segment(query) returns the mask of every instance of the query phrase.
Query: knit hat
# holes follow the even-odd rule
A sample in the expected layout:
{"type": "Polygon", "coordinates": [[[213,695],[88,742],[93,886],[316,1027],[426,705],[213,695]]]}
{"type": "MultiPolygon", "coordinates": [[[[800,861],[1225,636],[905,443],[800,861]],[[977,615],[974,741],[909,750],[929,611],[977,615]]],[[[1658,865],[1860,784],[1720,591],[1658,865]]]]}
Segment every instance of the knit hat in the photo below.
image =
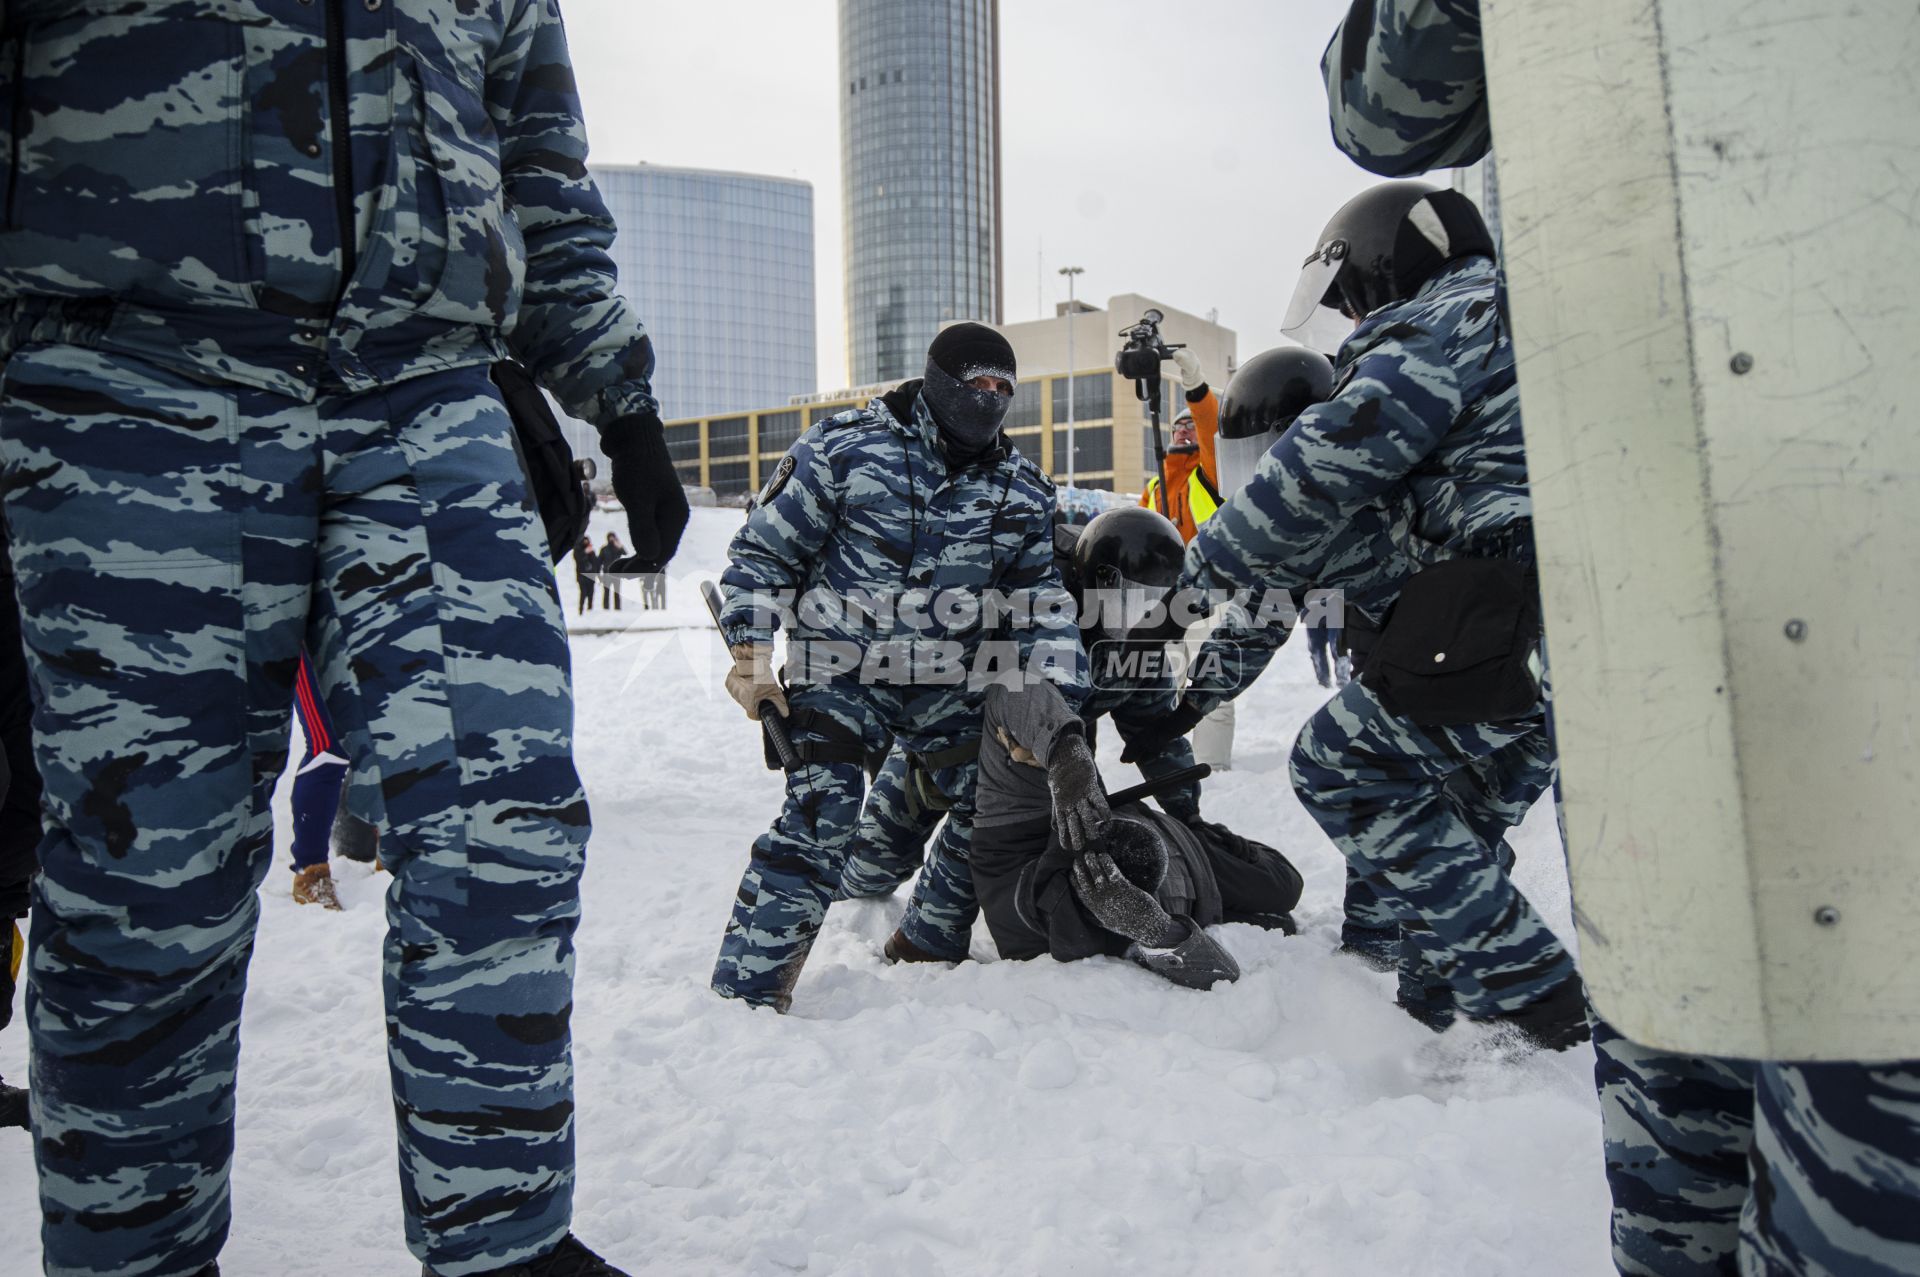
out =
{"type": "Polygon", "coordinates": [[[1012,347],[999,332],[983,324],[966,322],[945,328],[935,338],[928,351],[928,359],[956,380],[964,383],[980,376],[991,376],[1013,383],[1017,381],[1016,360],[1012,347]]]}

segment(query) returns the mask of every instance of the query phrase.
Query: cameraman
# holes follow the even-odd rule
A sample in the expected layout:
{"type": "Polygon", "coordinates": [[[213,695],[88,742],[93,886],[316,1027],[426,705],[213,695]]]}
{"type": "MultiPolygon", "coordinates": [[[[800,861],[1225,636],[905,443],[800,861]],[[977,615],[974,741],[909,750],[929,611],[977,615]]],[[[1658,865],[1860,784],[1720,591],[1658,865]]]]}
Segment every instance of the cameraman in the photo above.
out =
{"type": "MultiPolygon", "coordinates": [[[[1176,417],[1164,465],[1166,502],[1164,511],[1179,530],[1183,541],[1191,544],[1199,529],[1213,516],[1221,502],[1217,448],[1220,403],[1206,380],[1201,360],[1188,348],[1174,348],[1170,355],[1185,391],[1185,406],[1176,417]]],[[[1221,770],[1230,769],[1234,731],[1234,702],[1226,699],[1193,729],[1191,742],[1197,761],[1221,770]]],[[[1211,618],[1191,626],[1182,642],[1185,663],[1191,666],[1198,658],[1216,622],[1211,618]]],[[[1162,480],[1157,476],[1148,482],[1138,504],[1161,511],[1162,480]]]]}
{"type": "Polygon", "coordinates": [[[1216,450],[1219,410],[1218,399],[1207,383],[1200,359],[1188,348],[1175,348],[1170,355],[1185,389],[1185,407],[1176,415],[1165,460],[1166,503],[1162,508],[1160,475],[1150,479],[1138,505],[1165,513],[1178,529],[1184,542],[1192,542],[1200,526],[1213,516],[1221,501],[1216,450]]]}

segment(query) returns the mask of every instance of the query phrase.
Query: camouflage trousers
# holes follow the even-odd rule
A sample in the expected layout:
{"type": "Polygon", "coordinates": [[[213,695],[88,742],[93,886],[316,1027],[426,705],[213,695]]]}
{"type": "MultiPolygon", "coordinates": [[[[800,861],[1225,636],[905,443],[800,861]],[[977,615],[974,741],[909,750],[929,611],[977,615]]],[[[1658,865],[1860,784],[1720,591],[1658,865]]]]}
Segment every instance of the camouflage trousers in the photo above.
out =
{"type": "Polygon", "coordinates": [[[50,345],[19,350],[7,365],[0,434],[48,817],[33,918],[26,1006],[46,1272],[74,1276],[164,1277],[195,1272],[215,1257],[228,1231],[238,1024],[272,834],[269,798],[287,759],[293,680],[303,640],[344,740],[372,745],[354,764],[379,776],[390,871],[383,987],[408,1245],[439,1273],[470,1274],[542,1252],[568,1231],[574,1156],[569,1028],[573,947],[588,814],[571,759],[571,695],[561,610],[502,407],[482,367],[450,371],[305,406],[264,392],[196,383],[123,356],[50,345]]]}
{"type": "Polygon", "coordinates": [[[1482,1018],[1535,1001],[1574,973],[1572,959],[1507,875],[1501,838],[1551,782],[1552,762],[1543,715],[1508,723],[1424,729],[1388,713],[1369,689],[1355,681],[1336,694],[1305,726],[1292,753],[1292,782],[1302,804],[1333,840],[1380,905],[1399,919],[1403,940],[1433,974],[1418,981],[1450,989],[1459,1011],[1482,1018]]]}
{"type": "Polygon", "coordinates": [[[888,895],[919,872],[927,858],[927,845],[945,813],[909,800],[907,791],[910,761],[905,749],[894,747],[873,779],[865,798],[850,855],[841,877],[840,893],[843,898],[873,898],[888,895]]]}
{"type": "MultiPolygon", "coordinates": [[[[786,775],[786,802],[771,828],[754,843],[712,976],[712,987],[722,995],[785,1011],[830,902],[838,896],[860,824],[867,777],[863,762],[811,762],[786,775]]],[[[797,726],[794,744],[821,746],[857,740],[869,755],[878,755],[897,734],[925,753],[958,744],[962,732],[978,732],[978,713],[955,713],[951,694],[937,689],[916,694],[852,685],[794,687],[788,697],[797,721],[821,715],[837,726],[840,740],[797,726]],[[947,730],[945,736],[914,731],[916,720],[947,730]],[[915,713],[924,699],[938,708],[938,715],[915,713]]],[[[908,940],[926,952],[954,960],[965,959],[977,913],[969,861],[977,761],[932,771],[933,783],[954,803],[900,925],[908,940]]]]}
{"type": "Polygon", "coordinates": [[[1615,1264],[1628,1277],[1889,1277],[1920,1272],[1920,1064],[1758,1063],[1678,1055],[1634,1044],[1595,1016],[1596,1077],[1602,1108],[1615,1264]]]}
{"type": "MultiPolygon", "coordinates": [[[[1397,968],[1399,976],[1398,1004],[1433,1029],[1445,1029],[1458,1008],[1452,985],[1424,958],[1418,933],[1426,924],[1415,919],[1403,923],[1390,903],[1392,886],[1348,864],[1341,945],[1382,969],[1397,968]]],[[[1495,848],[1495,858],[1502,872],[1511,872],[1517,857],[1505,834],[1519,824],[1552,782],[1555,766],[1548,732],[1530,734],[1518,745],[1477,760],[1455,773],[1447,783],[1447,793],[1460,815],[1481,838],[1495,848]]]]}

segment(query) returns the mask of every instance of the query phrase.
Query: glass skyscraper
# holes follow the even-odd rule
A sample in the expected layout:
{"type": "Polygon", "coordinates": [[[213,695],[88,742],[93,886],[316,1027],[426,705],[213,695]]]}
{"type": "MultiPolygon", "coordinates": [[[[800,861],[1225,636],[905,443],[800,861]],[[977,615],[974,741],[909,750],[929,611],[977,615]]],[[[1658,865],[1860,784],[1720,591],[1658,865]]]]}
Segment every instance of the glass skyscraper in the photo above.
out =
{"type": "Polygon", "coordinates": [[[591,172],[620,229],[613,247],[621,291],[633,302],[654,343],[658,367],[653,385],[665,418],[703,416],[778,403],[817,389],[813,192],[808,182],[773,177],[666,167],[591,165],[591,172]]]}
{"type": "Polygon", "coordinates": [[[918,376],[929,343],[943,322],[964,318],[998,323],[1002,310],[1001,288],[997,0],[839,0],[848,343],[852,383],[860,385],[918,376]]]}

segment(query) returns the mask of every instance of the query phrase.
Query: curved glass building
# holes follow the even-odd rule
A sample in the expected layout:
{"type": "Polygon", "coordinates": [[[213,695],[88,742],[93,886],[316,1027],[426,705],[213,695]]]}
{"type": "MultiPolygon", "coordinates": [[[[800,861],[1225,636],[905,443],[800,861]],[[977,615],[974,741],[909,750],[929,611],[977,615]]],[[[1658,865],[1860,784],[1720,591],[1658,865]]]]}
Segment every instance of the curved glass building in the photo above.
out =
{"type": "Polygon", "coordinates": [[[860,386],[919,375],[926,349],[942,323],[963,318],[998,323],[1001,309],[997,0],[839,0],[847,323],[851,382],[860,386]]]}

